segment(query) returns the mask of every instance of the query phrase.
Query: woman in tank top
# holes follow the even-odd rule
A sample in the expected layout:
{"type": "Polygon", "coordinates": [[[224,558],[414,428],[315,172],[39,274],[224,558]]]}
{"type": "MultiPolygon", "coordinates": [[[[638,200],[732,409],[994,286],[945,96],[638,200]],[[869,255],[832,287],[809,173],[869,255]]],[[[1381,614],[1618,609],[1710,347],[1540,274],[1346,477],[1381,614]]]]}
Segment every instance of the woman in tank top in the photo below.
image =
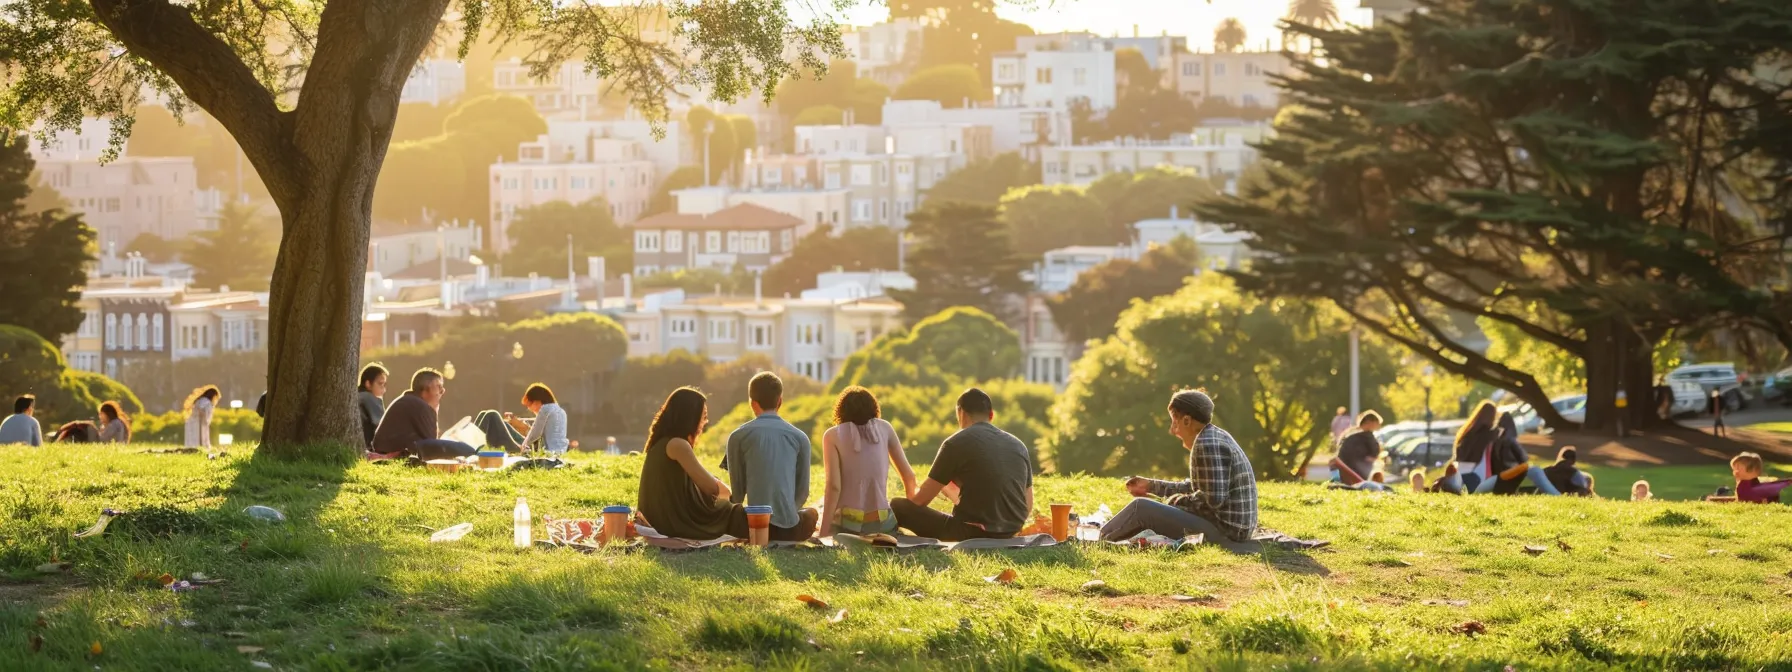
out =
{"type": "Polygon", "coordinates": [[[917,480],[892,426],[880,418],[880,409],[874,396],[865,388],[853,385],[841,394],[834,407],[835,426],[823,434],[823,456],[826,478],[824,505],[819,534],[849,533],[856,534],[890,533],[896,531],[897,523],[890,507],[887,489],[890,466],[895,464],[908,497],[915,497],[917,480]]]}
{"type": "Polygon", "coordinates": [[[677,538],[701,540],[715,539],[731,533],[742,537],[745,533],[745,515],[743,507],[729,502],[729,489],[718,479],[707,472],[694,453],[693,445],[708,423],[706,397],[691,387],[682,387],[672,392],[653,420],[645,453],[637,502],[639,510],[646,523],[660,534],[677,538]]]}

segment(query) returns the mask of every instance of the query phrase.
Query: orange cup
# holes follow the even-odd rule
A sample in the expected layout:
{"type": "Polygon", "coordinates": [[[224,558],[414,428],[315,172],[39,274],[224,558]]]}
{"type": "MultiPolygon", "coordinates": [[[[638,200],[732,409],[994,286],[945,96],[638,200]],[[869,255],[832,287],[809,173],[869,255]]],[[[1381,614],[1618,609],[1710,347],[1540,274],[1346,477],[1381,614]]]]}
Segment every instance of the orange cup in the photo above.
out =
{"type": "Polygon", "coordinates": [[[769,545],[769,530],[771,523],[772,506],[747,506],[746,511],[749,536],[749,543],[762,547],[769,545]]]}
{"type": "Polygon", "coordinates": [[[628,519],[631,513],[630,507],[623,505],[612,505],[605,507],[602,511],[603,525],[602,529],[601,542],[605,544],[626,542],[628,536],[629,523],[628,519]]]}
{"type": "Polygon", "coordinates": [[[1057,542],[1064,542],[1070,535],[1070,524],[1069,520],[1072,510],[1072,504],[1051,504],[1051,535],[1057,542]]]}

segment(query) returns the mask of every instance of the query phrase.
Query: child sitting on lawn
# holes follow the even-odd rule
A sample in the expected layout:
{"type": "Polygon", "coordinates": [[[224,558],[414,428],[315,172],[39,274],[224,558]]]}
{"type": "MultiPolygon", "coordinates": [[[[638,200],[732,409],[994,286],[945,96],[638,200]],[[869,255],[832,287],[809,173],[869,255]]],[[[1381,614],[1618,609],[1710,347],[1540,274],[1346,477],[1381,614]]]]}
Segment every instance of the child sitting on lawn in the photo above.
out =
{"type": "Polygon", "coordinates": [[[1781,491],[1792,485],[1792,480],[1781,479],[1764,484],[1760,479],[1764,466],[1761,456],[1752,452],[1743,452],[1732,459],[1730,463],[1733,475],[1736,479],[1735,494],[1738,501],[1760,503],[1779,503],[1781,491]]]}
{"type": "Polygon", "coordinates": [[[1648,501],[1653,499],[1649,482],[1645,480],[1638,480],[1633,484],[1631,497],[1631,501],[1648,501]]]}

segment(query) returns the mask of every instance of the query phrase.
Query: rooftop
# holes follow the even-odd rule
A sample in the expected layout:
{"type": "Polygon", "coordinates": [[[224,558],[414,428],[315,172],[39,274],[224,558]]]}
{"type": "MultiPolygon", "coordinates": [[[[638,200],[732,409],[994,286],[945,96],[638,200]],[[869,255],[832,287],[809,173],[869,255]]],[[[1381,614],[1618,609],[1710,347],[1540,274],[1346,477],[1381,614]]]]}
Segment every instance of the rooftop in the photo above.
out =
{"type": "Polygon", "coordinates": [[[657,230],[730,230],[744,231],[775,230],[800,227],[803,223],[802,219],[753,204],[739,204],[706,214],[661,213],[635,222],[632,227],[636,229],[657,230]]]}

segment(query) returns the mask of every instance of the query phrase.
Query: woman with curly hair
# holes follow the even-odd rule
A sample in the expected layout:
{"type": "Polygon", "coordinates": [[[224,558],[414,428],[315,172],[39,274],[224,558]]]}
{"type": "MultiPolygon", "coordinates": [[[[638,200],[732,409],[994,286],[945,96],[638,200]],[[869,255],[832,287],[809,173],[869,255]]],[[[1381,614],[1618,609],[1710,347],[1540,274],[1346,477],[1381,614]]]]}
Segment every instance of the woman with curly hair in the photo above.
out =
{"type": "Polygon", "coordinates": [[[880,408],[873,394],[864,387],[854,386],[842,392],[835,404],[833,417],[836,424],[823,434],[823,459],[826,476],[820,534],[848,533],[855,534],[891,533],[897,530],[897,521],[891,510],[887,489],[890,467],[894,464],[905,487],[905,495],[912,499],[917,493],[917,479],[892,425],[880,417],[880,408]]]}
{"type": "Polygon", "coordinates": [[[105,401],[99,408],[99,419],[101,424],[98,437],[100,442],[109,443],[130,443],[131,433],[128,418],[117,401],[105,401]]]}
{"type": "Polygon", "coordinates": [[[183,414],[186,418],[184,446],[188,448],[203,448],[209,451],[212,446],[210,431],[215,405],[221,394],[218,387],[211,385],[206,385],[195,389],[183,404],[183,414]]]}

